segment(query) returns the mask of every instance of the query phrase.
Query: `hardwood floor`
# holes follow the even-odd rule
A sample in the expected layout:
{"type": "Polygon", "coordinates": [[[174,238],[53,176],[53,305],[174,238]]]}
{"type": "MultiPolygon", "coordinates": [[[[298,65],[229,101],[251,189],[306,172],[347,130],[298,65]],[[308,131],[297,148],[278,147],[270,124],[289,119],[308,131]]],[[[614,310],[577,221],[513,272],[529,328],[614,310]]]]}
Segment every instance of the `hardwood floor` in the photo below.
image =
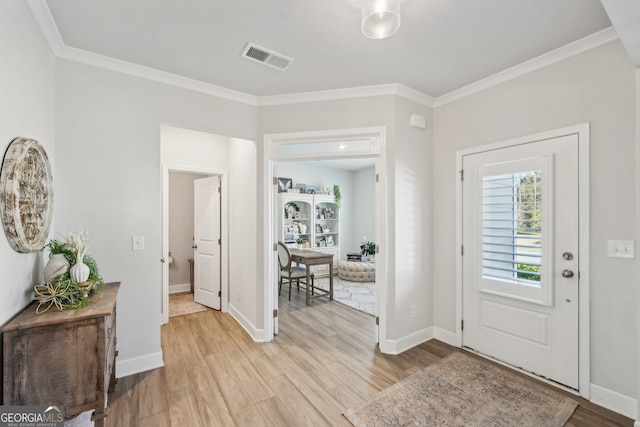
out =
{"type": "MultiPolygon", "coordinates": [[[[162,343],[165,367],[120,379],[111,397],[107,427],[166,426],[195,427],[224,426],[351,426],[340,414],[347,408],[361,403],[374,394],[455,351],[460,350],[438,341],[433,340],[395,356],[380,354],[374,342],[374,317],[326,299],[315,300],[310,308],[304,305],[304,292],[293,292],[292,301],[280,298],[280,332],[272,343],[255,343],[230,316],[213,310],[171,318],[169,324],[162,326],[162,343]]],[[[566,426],[633,426],[632,420],[573,396],[581,403],[566,426]]]]}

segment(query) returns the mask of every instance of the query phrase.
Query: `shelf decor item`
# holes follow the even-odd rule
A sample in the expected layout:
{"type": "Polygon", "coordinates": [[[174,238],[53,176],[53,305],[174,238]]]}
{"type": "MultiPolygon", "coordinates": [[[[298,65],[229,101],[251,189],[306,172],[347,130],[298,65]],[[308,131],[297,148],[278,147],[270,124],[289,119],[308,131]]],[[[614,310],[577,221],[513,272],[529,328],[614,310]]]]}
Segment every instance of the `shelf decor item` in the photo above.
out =
{"type": "Polygon", "coordinates": [[[53,211],[53,183],[50,165],[45,149],[35,140],[21,137],[13,140],[9,145],[4,156],[0,178],[0,214],[7,239],[10,245],[15,251],[24,253],[41,251],[49,234],[53,211]]]}
{"type": "Polygon", "coordinates": [[[77,283],[82,283],[88,280],[90,272],[89,267],[84,262],[84,257],[88,247],[89,233],[82,230],[78,232],[70,232],[69,235],[68,244],[72,250],[76,253],[76,263],[71,267],[70,272],[71,278],[77,283]]]}
{"type": "Polygon", "coordinates": [[[295,215],[300,211],[300,207],[294,202],[287,202],[285,206],[285,214],[287,219],[294,219],[295,215]]]}
{"type": "Polygon", "coordinates": [[[279,177],[278,179],[277,177],[278,188],[278,192],[281,193],[286,192],[290,189],[292,188],[292,180],[291,178],[287,178],[279,177]]]}
{"type": "Polygon", "coordinates": [[[100,275],[96,261],[85,253],[88,247],[89,233],[82,231],[69,233],[68,241],[51,240],[45,247],[50,252],[50,260],[45,269],[45,283],[34,287],[34,299],[39,302],[37,313],[41,313],[54,306],[59,310],[72,309],[86,307],[90,292],[101,288],[104,282],[100,275]]]}
{"type": "Polygon", "coordinates": [[[50,283],[56,278],[63,275],[69,271],[70,265],[69,261],[66,259],[64,254],[60,253],[51,254],[51,255],[49,260],[45,266],[44,273],[44,278],[46,283],[50,283]]]}

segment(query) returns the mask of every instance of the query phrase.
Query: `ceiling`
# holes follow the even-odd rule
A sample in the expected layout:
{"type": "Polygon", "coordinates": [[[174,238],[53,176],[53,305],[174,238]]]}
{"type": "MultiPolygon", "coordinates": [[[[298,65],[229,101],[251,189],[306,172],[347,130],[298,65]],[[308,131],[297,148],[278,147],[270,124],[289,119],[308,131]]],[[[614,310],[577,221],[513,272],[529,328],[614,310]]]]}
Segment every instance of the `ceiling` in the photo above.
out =
{"type": "Polygon", "coordinates": [[[386,40],[372,40],[363,36],[360,30],[359,0],[45,0],[65,48],[79,49],[258,97],[391,84],[401,84],[434,98],[444,95],[610,27],[611,23],[599,0],[404,0],[402,8],[402,22],[399,32],[386,40]],[[294,59],[290,68],[283,72],[240,57],[245,45],[250,42],[294,59]]]}

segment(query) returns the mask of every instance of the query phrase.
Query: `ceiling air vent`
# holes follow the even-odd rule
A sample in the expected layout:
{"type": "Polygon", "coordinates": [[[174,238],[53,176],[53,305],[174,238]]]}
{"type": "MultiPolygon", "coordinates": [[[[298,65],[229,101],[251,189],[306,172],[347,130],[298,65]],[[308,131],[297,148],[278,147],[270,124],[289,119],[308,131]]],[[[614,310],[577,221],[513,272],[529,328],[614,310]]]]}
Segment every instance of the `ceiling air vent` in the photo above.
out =
{"type": "Polygon", "coordinates": [[[242,52],[241,56],[248,59],[259,62],[276,69],[283,71],[287,70],[293,61],[293,59],[287,57],[251,43],[248,43],[242,52]]]}

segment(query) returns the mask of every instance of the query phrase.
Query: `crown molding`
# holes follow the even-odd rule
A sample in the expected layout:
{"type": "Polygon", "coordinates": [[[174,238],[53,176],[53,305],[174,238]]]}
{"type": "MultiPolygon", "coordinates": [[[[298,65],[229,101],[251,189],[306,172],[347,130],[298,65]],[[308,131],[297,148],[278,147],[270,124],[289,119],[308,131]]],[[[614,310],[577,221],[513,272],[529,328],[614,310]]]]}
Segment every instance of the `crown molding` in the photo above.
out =
{"type": "Polygon", "coordinates": [[[254,106],[258,106],[258,98],[252,95],[170,73],[109,57],[80,49],[70,47],[65,45],[45,0],[27,0],[30,9],[43,34],[55,56],[60,58],[149,80],[203,93],[254,106]]]}
{"type": "Polygon", "coordinates": [[[556,63],[582,53],[618,39],[618,36],[613,26],[605,29],[549,52],[515,66],[473,83],[445,94],[436,98],[434,103],[434,107],[439,107],[459,99],[466,97],[534,71],[556,63]]]}
{"type": "Polygon", "coordinates": [[[206,94],[254,106],[258,106],[258,98],[252,95],[170,73],[113,58],[78,49],[65,46],[61,53],[60,58],[82,63],[99,68],[117,72],[144,79],[206,94]]]}
{"type": "Polygon", "coordinates": [[[402,84],[386,84],[382,85],[377,85],[356,87],[332,90],[317,91],[258,97],[258,106],[276,106],[339,100],[378,96],[393,95],[402,97],[428,107],[432,107],[434,102],[434,98],[402,84]]]}
{"type": "Polygon", "coordinates": [[[558,62],[618,39],[618,36],[613,26],[515,66],[478,81],[435,98],[407,86],[398,83],[309,92],[267,96],[256,96],[151,68],[66,46],[45,0],[26,0],[30,9],[53,53],[57,57],[97,67],[210,95],[254,106],[274,106],[340,100],[377,96],[394,95],[410,100],[427,107],[435,108],[465,97],[558,62]]]}
{"type": "Polygon", "coordinates": [[[44,37],[53,53],[57,58],[61,53],[65,46],[56,24],[45,0],[27,0],[26,2],[44,37]]]}

